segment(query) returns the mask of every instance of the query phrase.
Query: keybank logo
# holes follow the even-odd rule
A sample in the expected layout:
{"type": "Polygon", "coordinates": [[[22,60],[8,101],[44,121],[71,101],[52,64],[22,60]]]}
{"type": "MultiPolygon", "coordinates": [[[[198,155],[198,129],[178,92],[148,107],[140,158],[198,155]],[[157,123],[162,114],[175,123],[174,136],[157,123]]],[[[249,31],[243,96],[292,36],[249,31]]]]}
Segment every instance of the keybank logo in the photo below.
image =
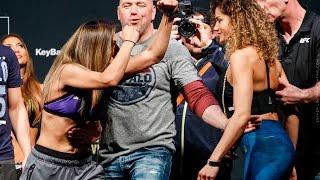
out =
{"type": "Polygon", "coordinates": [[[52,56],[56,56],[60,54],[60,50],[58,49],[53,48],[49,49],[36,48],[35,51],[35,55],[38,56],[43,56],[47,57],[52,56]]]}

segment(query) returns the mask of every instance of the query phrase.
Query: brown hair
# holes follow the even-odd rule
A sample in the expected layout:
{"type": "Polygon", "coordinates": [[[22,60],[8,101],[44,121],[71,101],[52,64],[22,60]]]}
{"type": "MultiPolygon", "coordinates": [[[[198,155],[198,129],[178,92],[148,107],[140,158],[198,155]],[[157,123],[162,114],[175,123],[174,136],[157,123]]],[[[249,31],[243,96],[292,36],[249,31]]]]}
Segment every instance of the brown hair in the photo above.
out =
{"type": "MultiPolygon", "coordinates": [[[[109,64],[112,57],[113,51],[113,38],[115,33],[115,29],[113,25],[104,21],[100,20],[98,21],[92,21],[82,24],[71,37],[64,45],[61,50],[59,55],[55,59],[45,79],[44,83],[43,98],[44,102],[46,102],[50,96],[51,85],[53,81],[59,80],[60,73],[63,68],[60,68],[65,64],[71,63],[90,70],[99,72],[103,72],[109,64]]],[[[83,90],[90,99],[84,98],[85,103],[83,104],[81,110],[94,107],[99,101],[102,90],[83,90]]]]}
{"type": "Polygon", "coordinates": [[[218,6],[223,13],[229,16],[231,20],[231,24],[233,28],[233,32],[227,41],[226,48],[228,58],[235,50],[244,48],[248,46],[254,46],[257,50],[260,57],[261,58],[266,61],[269,65],[273,65],[276,59],[278,59],[278,43],[276,31],[273,23],[268,21],[267,17],[265,13],[261,7],[256,3],[256,0],[214,0],[211,4],[211,13],[213,17],[215,10],[218,6]]]}
{"type": "Polygon", "coordinates": [[[30,122],[30,126],[33,127],[39,124],[40,123],[41,115],[41,89],[39,81],[36,78],[35,73],[34,75],[33,61],[31,57],[27,48],[26,44],[22,38],[22,37],[17,34],[13,33],[3,36],[0,40],[1,44],[4,44],[3,43],[7,38],[14,37],[20,40],[23,46],[23,47],[26,51],[28,58],[27,63],[26,61],[25,71],[23,75],[22,76],[23,83],[21,87],[22,94],[24,101],[28,114],[30,122]],[[34,119],[30,119],[30,116],[34,116],[34,119]]]}

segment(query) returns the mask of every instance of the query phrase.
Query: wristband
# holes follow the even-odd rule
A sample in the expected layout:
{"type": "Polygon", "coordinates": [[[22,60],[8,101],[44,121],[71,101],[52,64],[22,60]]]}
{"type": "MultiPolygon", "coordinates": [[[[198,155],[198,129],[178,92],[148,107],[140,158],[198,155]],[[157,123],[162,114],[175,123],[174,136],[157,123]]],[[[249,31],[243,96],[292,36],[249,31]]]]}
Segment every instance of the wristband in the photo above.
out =
{"type": "Polygon", "coordinates": [[[209,166],[214,167],[220,167],[221,165],[221,161],[213,161],[209,159],[207,163],[209,166]]]}
{"type": "Polygon", "coordinates": [[[126,41],[130,42],[134,44],[135,47],[136,44],[137,43],[131,40],[125,40],[122,42],[126,42],[126,41]]]}

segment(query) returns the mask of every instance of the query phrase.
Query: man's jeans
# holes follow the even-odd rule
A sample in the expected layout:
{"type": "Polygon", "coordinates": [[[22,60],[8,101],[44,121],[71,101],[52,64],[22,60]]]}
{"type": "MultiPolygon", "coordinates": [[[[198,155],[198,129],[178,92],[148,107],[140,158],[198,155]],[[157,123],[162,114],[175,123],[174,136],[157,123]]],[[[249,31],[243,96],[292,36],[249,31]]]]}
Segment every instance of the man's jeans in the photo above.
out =
{"type": "Polygon", "coordinates": [[[104,166],[105,174],[105,179],[118,179],[147,180],[168,180],[169,178],[171,167],[172,152],[164,147],[156,146],[158,147],[151,147],[139,149],[132,153],[127,155],[121,156],[117,158],[109,164],[104,166]]]}

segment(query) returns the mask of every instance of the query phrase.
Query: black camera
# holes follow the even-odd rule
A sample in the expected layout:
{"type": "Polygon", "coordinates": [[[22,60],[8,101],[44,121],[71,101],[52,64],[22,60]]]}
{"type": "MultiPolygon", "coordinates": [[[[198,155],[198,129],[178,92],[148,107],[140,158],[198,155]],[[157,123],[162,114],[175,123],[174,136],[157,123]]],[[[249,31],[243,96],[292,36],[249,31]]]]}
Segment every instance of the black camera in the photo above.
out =
{"type": "Polygon", "coordinates": [[[178,17],[182,18],[178,25],[178,31],[180,35],[186,38],[189,38],[195,35],[196,31],[196,25],[189,21],[189,19],[193,17],[192,16],[194,12],[192,7],[191,0],[181,0],[183,1],[179,2],[179,8],[178,17]]]}

